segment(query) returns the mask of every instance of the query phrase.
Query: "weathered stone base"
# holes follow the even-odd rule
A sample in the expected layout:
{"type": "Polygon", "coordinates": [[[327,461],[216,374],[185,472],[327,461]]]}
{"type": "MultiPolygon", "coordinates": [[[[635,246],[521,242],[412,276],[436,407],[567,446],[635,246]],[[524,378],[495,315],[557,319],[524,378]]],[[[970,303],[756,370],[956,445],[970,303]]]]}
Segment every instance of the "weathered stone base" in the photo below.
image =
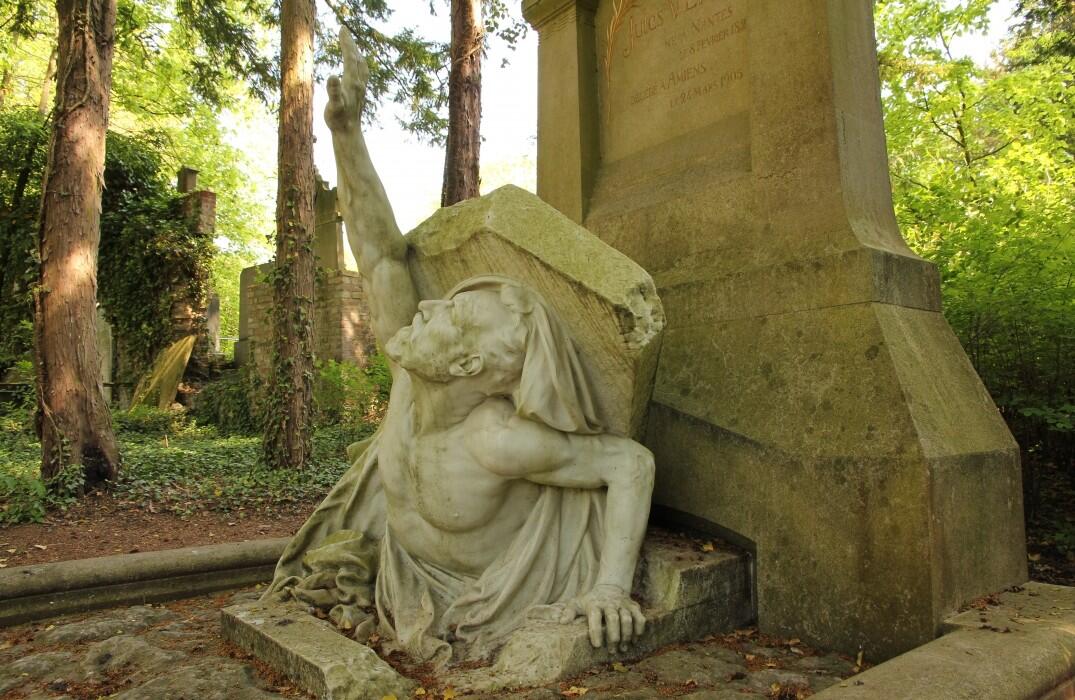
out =
{"type": "Polygon", "coordinates": [[[957,698],[980,700],[1057,700],[1075,697],[1075,588],[1031,582],[1016,591],[1002,593],[995,600],[998,604],[973,608],[947,620],[944,625],[945,635],[818,694],[818,700],[864,700],[878,698],[893,700],[949,700],[957,698]]]}
{"type": "MultiPolygon", "coordinates": [[[[751,598],[750,563],[746,555],[724,551],[703,552],[700,543],[652,531],[644,546],[635,592],[642,599],[647,621],[646,634],[626,650],[617,654],[591,647],[585,623],[580,620],[567,625],[536,619],[528,622],[510,637],[490,667],[448,671],[442,680],[459,690],[487,691],[549,684],[615,658],[637,658],[665,644],[690,640],[744,626],[755,617],[751,598]]],[[[408,684],[368,648],[340,634],[330,624],[309,615],[296,606],[266,606],[251,604],[226,608],[222,614],[223,635],[320,697],[332,700],[362,700],[397,693],[395,683],[408,684]]]]}
{"type": "Polygon", "coordinates": [[[287,676],[318,697],[327,700],[380,700],[386,696],[407,697],[414,684],[400,675],[370,648],[344,636],[329,623],[309,614],[300,604],[263,605],[258,602],[227,607],[221,614],[222,631],[225,637],[287,676]]]}
{"type": "Polygon", "coordinates": [[[479,691],[543,685],[576,675],[587,668],[619,658],[637,658],[661,646],[676,642],[690,641],[712,633],[728,631],[746,625],[754,616],[750,595],[749,559],[743,555],[724,552],[702,553],[678,543],[672,544],[651,537],[645,544],[635,590],[644,602],[647,626],[642,638],[620,653],[610,653],[606,648],[596,649],[590,645],[587,625],[580,620],[566,626],[553,621],[533,620],[515,632],[501,650],[492,666],[450,675],[448,682],[456,688],[479,691]]]}

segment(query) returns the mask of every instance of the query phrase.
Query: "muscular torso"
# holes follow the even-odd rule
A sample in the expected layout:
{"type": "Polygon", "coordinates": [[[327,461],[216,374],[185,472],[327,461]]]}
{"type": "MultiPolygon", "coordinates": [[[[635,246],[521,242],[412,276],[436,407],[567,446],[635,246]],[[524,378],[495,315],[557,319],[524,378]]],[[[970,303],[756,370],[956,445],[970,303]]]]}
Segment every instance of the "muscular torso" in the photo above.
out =
{"type": "Polygon", "coordinates": [[[394,389],[383,431],[378,463],[386,495],[388,525],[395,540],[411,555],[458,574],[479,576],[510,543],[525,521],[538,498],[542,487],[523,479],[509,479],[489,471],[475,460],[463,436],[482,428],[486,421],[511,408],[504,399],[489,399],[493,404],[474,411],[466,421],[441,431],[418,434],[408,380],[404,378],[394,389]]]}

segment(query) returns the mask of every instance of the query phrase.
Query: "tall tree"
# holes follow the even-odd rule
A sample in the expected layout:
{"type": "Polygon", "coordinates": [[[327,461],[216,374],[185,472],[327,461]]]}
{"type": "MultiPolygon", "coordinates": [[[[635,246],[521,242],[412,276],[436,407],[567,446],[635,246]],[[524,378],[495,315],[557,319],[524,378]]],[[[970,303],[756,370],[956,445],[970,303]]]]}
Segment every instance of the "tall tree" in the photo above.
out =
{"type": "Polygon", "coordinates": [[[272,362],[263,444],[266,461],[277,468],[303,468],[310,454],[311,446],[313,356],[312,351],[312,320],[314,289],[315,261],[312,248],[314,179],[313,148],[313,101],[315,14],[315,0],[283,0],[281,7],[281,90],[279,126],[276,255],[273,273],[274,302],[272,362]]]}
{"type": "Polygon", "coordinates": [[[82,465],[87,486],[115,478],[119,467],[119,454],[100,380],[100,364],[96,342],[96,277],[103,175],[117,0],[56,0],[59,27],[57,88],[39,222],[39,275],[35,298],[35,365],[42,450],[42,476],[53,477],[66,465],[82,465]]]}
{"type": "Polygon", "coordinates": [[[481,63],[484,35],[481,18],[482,8],[481,0],[451,0],[451,36],[449,84],[449,114],[441,205],[447,206],[479,195],[481,96],[481,63]]]}

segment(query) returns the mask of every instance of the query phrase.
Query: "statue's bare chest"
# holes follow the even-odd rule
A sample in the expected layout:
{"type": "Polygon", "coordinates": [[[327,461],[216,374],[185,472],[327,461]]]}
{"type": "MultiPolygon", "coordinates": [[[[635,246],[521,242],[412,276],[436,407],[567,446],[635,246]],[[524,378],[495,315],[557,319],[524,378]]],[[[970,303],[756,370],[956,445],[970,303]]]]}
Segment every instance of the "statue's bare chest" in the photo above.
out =
{"type": "Polygon", "coordinates": [[[510,482],[484,469],[473,456],[466,445],[463,425],[432,434],[420,435],[415,430],[412,416],[404,414],[393,416],[396,425],[385,424],[385,441],[378,459],[390,511],[389,517],[403,517],[412,512],[437,529],[452,532],[468,531],[487,523],[501,508],[510,482]]]}

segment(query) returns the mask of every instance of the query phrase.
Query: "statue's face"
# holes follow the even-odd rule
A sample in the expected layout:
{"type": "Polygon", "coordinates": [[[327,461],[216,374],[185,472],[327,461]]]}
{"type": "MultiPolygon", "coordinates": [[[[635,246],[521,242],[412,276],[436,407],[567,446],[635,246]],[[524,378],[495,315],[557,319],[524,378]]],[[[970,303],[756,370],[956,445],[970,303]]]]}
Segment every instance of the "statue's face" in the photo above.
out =
{"type": "Polygon", "coordinates": [[[495,345],[520,324],[519,317],[502,303],[497,292],[486,290],[459,293],[450,300],[427,300],[419,303],[419,310],[410,325],[400,329],[385,345],[386,354],[403,368],[429,381],[446,382],[454,378],[478,375],[486,367],[495,345]]]}

